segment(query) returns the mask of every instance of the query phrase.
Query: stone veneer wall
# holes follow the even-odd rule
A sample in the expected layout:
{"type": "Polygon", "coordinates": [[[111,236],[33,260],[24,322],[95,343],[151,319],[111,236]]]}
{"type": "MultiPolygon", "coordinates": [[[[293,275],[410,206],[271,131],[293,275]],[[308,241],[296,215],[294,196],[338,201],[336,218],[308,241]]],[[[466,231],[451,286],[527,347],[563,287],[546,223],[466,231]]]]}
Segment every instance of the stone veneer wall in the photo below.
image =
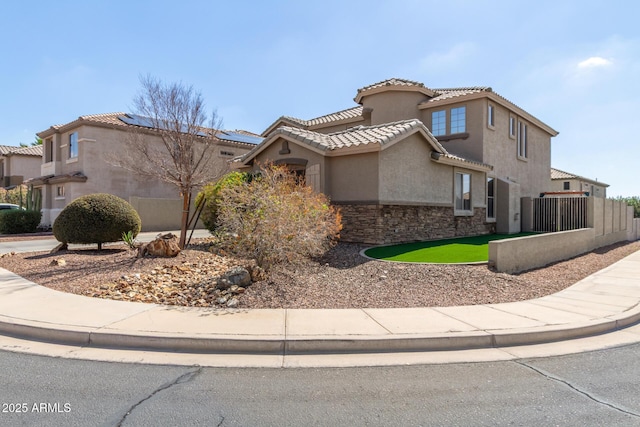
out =
{"type": "Polygon", "coordinates": [[[474,216],[454,216],[453,207],[429,206],[394,205],[364,204],[336,204],[342,214],[343,228],[341,232],[341,241],[371,244],[378,244],[397,243],[477,235],[495,233],[495,223],[486,223],[486,214],[484,208],[474,208],[474,216]]]}

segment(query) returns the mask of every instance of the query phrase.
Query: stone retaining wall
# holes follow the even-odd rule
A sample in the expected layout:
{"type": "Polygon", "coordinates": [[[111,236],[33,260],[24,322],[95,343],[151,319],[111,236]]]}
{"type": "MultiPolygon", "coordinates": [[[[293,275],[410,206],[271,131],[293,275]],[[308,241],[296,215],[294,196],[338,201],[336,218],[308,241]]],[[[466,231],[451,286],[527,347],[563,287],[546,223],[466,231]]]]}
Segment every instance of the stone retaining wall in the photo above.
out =
{"type": "Polygon", "coordinates": [[[453,207],[428,206],[363,204],[335,204],[341,210],[343,221],[343,229],[341,233],[341,241],[371,244],[378,244],[397,243],[477,235],[495,233],[495,224],[486,222],[485,218],[486,214],[484,208],[475,208],[473,216],[454,216],[453,207]]]}

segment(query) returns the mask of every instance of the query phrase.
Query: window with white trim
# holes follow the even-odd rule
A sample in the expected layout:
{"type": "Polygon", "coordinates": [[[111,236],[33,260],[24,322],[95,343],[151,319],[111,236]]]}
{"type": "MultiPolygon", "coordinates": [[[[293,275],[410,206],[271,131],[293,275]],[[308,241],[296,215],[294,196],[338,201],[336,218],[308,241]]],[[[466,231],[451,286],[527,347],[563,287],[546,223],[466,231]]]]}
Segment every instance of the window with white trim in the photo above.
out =
{"type": "Polygon", "coordinates": [[[78,157],[78,132],[74,132],[69,135],[69,159],[76,158],[78,157]]]}
{"type": "Polygon", "coordinates": [[[509,134],[510,138],[515,139],[516,139],[516,119],[514,116],[510,116],[509,121],[509,134]]]}
{"type": "Polygon", "coordinates": [[[456,212],[464,213],[471,212],[471,175],[467,173],[455,172],[455,181],[454,185],[455,191],[455,197],[454,204],[456,212]]]}
{"type": "Polygon", "coordinates": [[[489,103],[488,105],[487,114],[487,126],[492,129],[495,128],[495,107],[494,105],[489,103]]]}
{"type": "Polygon", "coordinates": [[[59,198],[64,198],[65,196],[65,189],[63,185],[60,185],[56,187],[56,197],[59,198]]]}
{"type": "Polygon", "coordinates": [[[528,128],[525,122],[520,121],[518,122],[517,137],[517,153],[518,157],[524,159],[528,158],[528,143],[527,139],[528,135],[528,128]]]}

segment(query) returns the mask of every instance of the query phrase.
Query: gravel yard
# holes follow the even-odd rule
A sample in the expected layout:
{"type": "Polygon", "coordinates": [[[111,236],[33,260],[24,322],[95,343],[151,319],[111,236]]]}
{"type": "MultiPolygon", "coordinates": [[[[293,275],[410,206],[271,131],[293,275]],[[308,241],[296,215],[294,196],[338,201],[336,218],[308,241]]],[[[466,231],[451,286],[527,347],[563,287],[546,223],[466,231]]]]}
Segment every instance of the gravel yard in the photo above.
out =
{"type": "Polygon", "coordinates": [[[95,297],[186,306],[227,306],[235,298],[234,306],[240,308],[384,308],[429,307],[510,302],[535,298],[554,293],[640,249],[640,242],[617,244],[559,263],[516,275],[493,272],[484,265],[425,265],[392,263],[365,259],[358,254],[365,246],[340,243],[321,259],[300,265],[275,268],[265,277],[246,288],[239,288],[225,294],[215,289],[216,277],[235,266],[250,266],[250,262],[210,253],[207,240],[200,240],[175,258],[150,258],[136,259],[135,252],[122,245],[109,247],[100,252],[93,250],[62,251],[56,254],[42,253],[6,254],[0,257],[0,266],[39,284],[57,290],[95,297]]]}

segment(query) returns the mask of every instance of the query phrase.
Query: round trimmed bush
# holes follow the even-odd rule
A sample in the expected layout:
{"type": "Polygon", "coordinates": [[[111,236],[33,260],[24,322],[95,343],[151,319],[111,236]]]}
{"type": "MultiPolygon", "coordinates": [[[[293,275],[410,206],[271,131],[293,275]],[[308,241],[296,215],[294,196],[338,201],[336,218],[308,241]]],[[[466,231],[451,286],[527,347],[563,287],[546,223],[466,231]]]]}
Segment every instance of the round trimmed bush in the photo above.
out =
{"type": "Polygon", "coordinates": [[[54,222],[53,231],[55,238],[62,243],[98,244],[100,250],[103,243],[121,241],[123,233],[132,231],[134,238],[141,230],[141,220],[137,212],[126,200],[110,194],[98,193],[80,197],[74,200],[62,210],[54,222]]]}

